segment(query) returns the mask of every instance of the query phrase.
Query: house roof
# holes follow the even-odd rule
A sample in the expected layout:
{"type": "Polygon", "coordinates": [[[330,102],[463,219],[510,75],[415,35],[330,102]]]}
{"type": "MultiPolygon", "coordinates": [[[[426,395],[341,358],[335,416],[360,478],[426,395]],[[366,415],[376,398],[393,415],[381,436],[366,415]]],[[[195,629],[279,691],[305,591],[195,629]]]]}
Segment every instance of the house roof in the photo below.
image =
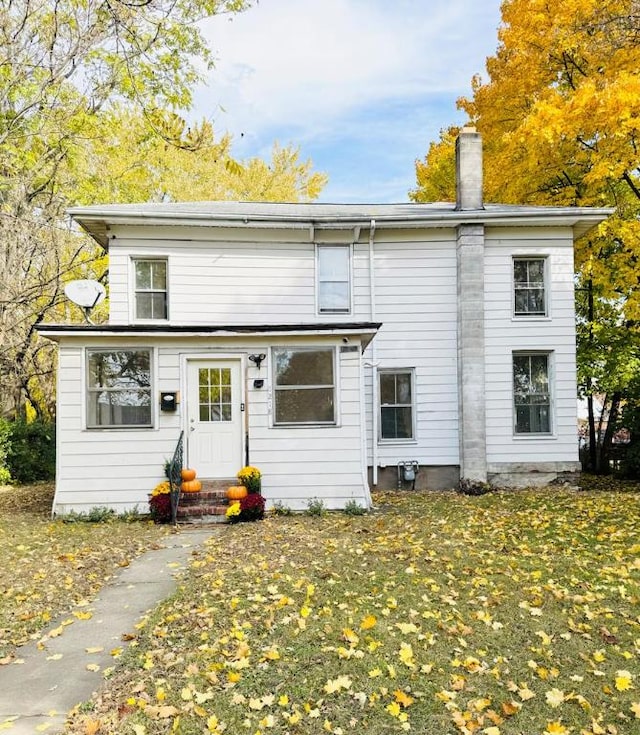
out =
{"type": "Polygon", "coordinates": [[[102,245],[107,248],[109,226],[118,224],[133,225],[254,227],[259,228],[333,228],[370,227],[373,219],[377,228],[454,227],[460,224],[474,224],[524,226],[528,225],[569,226],[577,239],[612,214],[611,208],[569,207],[543,207],[489,204],[478,210],[458,210],[453,203],[353,204],[238,202],[218,201],[213,202],[122,204],[98,205],[70,208],[67,213],[102,245]]]}
{"type": "Polygon", "coordinates": [[[178,336],[191,337],[288,336],[323,336],[360,337],[363,350],[383,325],[379,322],[337,322],[335,323],[317,323],[253,325],[201,325],[136,324],[132,325],[122,324],[40,324],[37,328],[40,334],[54,341],[58,341],[64,337],[174,337],[178,336]]]}

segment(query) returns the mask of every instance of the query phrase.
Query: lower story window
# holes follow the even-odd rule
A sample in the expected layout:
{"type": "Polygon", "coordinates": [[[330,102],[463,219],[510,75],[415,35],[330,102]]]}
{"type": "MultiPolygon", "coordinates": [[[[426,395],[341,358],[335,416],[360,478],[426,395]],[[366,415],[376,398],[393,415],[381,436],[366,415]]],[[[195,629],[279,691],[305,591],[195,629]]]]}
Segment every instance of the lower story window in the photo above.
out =
{"type": "Polygon", "coordinates": [[[121,349],[87,350],[87,426],[91,428],[150,427],[152,423],[151,390],[151,350],[147,349],[134,350],[121,349]]]}
{"type": "Polygon", "coordinates": [[[379,373],[380,417],[380,440],[406,440],[414,438],[413,370],[386,370],[379,373]]]}
{"type": "Polygon", "coordinates": [[[335,424],[336,400],[334,358],[334,348],[299,348],[283,349],[273,349],[275,424],[335,424]]]}
{"type": "Polygon", "coordinates": [[[513,381],[515,428],[515,434],[551,434],[551,401],[549,372],[550,364],[550,356],[546,353],[527,354],[513,353],[513,381]]]}

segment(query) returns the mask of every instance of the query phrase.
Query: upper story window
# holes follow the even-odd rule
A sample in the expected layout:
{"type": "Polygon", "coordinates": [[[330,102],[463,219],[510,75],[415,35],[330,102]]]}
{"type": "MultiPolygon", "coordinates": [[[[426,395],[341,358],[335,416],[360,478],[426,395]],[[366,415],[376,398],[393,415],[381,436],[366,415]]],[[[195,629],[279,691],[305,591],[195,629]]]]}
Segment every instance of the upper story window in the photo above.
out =
{"type": "Polygon", "coordinates": [[[98,428],[152,427],[151,382],[151,349],[89,349],[87,353],[87,428],[98,428]]]}
{"type": "Polygon", "coordinates": [[[335,353],[333,348],[279,348],[273,350],[274,384],[275,424],[336,424],[336,415],[335,353]]]}
{"type": "Polygon", "coordinates": [[[317,296],[318,312],[322,314],[327,313],[349,313],[351,309],[351,247],[347,245],[317,245],[317,296]]]}
{"type": "Polygon", "coordinates": [[[542,257],[528,258],[516,256],[513,260],[514,304],[514,316],[547,316],[546,281],[546,259],[542,257]]]}
{"type": "Polygon", "coordinates": [[[414,409],[413,370],[384,370],[379,373],[380,405],[380,440],[410,440],[414,438],[414,409]]]}
{"type": "Polygon", "coordinates": [[[531,354],[513,353],[513,392],[514,396],[515,434],[551,434],[550,354],[546,353],[537,353],[531,354]]]}
{"type": "Polygon", "coordinates": [[[162,259],[134,259],[135,283],[135,316],[136,320],[164,320],[168,319],[167,296],[167,261],[162,259]]]}

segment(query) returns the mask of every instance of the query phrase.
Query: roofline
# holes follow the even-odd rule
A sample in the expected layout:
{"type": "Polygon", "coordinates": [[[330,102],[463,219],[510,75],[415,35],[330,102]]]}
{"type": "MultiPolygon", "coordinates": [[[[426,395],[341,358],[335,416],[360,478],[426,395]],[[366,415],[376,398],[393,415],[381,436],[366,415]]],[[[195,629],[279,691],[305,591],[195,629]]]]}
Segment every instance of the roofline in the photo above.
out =
{"type": "Polygon", "coordinates": [[[98,337],[139,337],[170,338],[178,336],[193,338],[213,337],[270,336],[355,336],[366,337],[363,341],[363,349],[368,345],[382,325],[382,322],[351,322],[345,323],[295,324],[265,325],[231,325],[211,326],[138,324],[134,325],[118,324],[39,324],[36,330],[43,336],[56,342],[63,338],[98,337]]]}
{"type": "Polygon", "coordinates": [[[414,214],[382,214],[378,212],[369,216],[364,213],[356,215],[348,213],[322,214],[312,217],[287,211],[280,214],[195,212],[186,210],[182,212],[158,210],[152,213],[142,209],[132,211],[131,206],[119,212],[112,204],[103,208],[97,206],[68,208],[67,213],[104,247],[108,246],[107,225],[160,226],[212,226],[236,228],[293,229],[308,230],[312,228],[332,229],[366,227],[375,219],[376,229],[385,228],[454,227],[464,224],[479,224],[509,226],[521,226],[547,224],[572,227],[576,238],[581,236],[610,216],[615,210],[611,208],[569,207],[523,207],[516,209],[500,209],[498,205],[480,210],[464,210],[422,209],[414,214]]]}

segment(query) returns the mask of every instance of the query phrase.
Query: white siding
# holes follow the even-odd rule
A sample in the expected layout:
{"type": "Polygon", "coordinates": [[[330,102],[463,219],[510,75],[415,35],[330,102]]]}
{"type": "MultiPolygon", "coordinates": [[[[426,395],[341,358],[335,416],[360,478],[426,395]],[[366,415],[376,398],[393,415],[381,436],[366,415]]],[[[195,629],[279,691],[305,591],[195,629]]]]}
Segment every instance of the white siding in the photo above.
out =
{"type": "Polygon", "coordinates": [[[258,235],[252,230],[253,240],[239,239],[238,232],[222,231],[215,240],[201,230],[186,229],[184,233],[174,234],[175,239],[164,239],[161,228],[153,237],[153,230],[143,237],[141,233],[123,233],[110,245],[110,262],[116,264],[111,276],[111,293],[116,296],[111,305],[111,323],[127,323],[130,319],[127,297],[133,297],[128,279],[124,282],[130,260],[137,256],[158,256],[168,258],[169,321],[173,324],[275,324],[296,321],[344,321],[345,314],[316,316],[315,285],[315,244],[309,240],[308,229],[302,232],[258,235]]]}
{"type": "Polygon", "coordinates": [[[573,245],[571,231],[558,229],[514,230],[487,231],[485,257],[485,309],[487,458],[489,465],[499,463],[573,462],[578,460],[576,401],[575,324],[573,294],[573,245]],[[542,351],[550,353],[552,404],[552,436],[514,436],[512,368],[513,351],[542,351]],[[543,256],[548,259],[547,277],[548,316],[538,318],[514,317],[512,295],[512,258],[521,255],[534,257],[543,256]]]}
{"type": "MultiPolygon", "coordinates": [[[[103,505],[124,509],[137,505],[141,511],[146,511],[149,492],[163,479],[163,463],[172,456],[180,431],[184,427],[186,406],[185,361],[187,355],[204,354],[215,358],[216,354],[243,355],[255,351],[268,352],[269,343],[265,341],[224,343],[219,340],[169,340],[158,345],[153,390],[156,400],[161,390],[181,390],[182,400],[176,413],[156,413],[154,429],[86,430],[84,418],[84,347],[62,342],[60,349],[57,486],[54,507],[55,512],[80,511],[103,505]]],[[[246,392],[243,400],[247,405],[249,420],[250,461],[263,471],[263,493],[270,503],[280,501],[294,508],[305,508],[309,498],[320,498],[328,508],[342,507],[349,498],[366,505],[366,491],[361,451],[359,352],[341,353],[337,340],[292,338],[278,343],[286,346],[318,344],[334,345],[338,351],[338,425],[329,427],[287,428],[273,427],[271,419],[271,382],[269,358],[259,371],[249,363],[245,374],[246,392]],[[254,389],[253,382],[258,375],[266,381],[262,389],[254,389]]],[[[135,340],[93,339],[90,345],[130,347],[143,346],[135,340]]]]}
{"type": "MultiPolygon", "coordinates": [[[[455,236],[452,230],[430,230],[408,234],[380,232],[375,241],[375,319],[384,323],[378,334],[365,353],[366,362],[378,364],[378,368],[412,368],[415,372],[416,435],[413,442],[378,443],[378,463],[382,466],[394,466],[400,461],[415,460],[424,465],[454,465],[458,463],[458,455],[456,280],[455,236]]],[[[372,382],[377,374],[376,368],[367,368],[366,373],[368,445],[368,462],[372,463],[372,442],[379,437],[372,437],[372,382]]],[[[368,260],[361,265],[368,269],[368,260]]],[[[364,312],[357,317],[368,318],[364,312]]]]}

